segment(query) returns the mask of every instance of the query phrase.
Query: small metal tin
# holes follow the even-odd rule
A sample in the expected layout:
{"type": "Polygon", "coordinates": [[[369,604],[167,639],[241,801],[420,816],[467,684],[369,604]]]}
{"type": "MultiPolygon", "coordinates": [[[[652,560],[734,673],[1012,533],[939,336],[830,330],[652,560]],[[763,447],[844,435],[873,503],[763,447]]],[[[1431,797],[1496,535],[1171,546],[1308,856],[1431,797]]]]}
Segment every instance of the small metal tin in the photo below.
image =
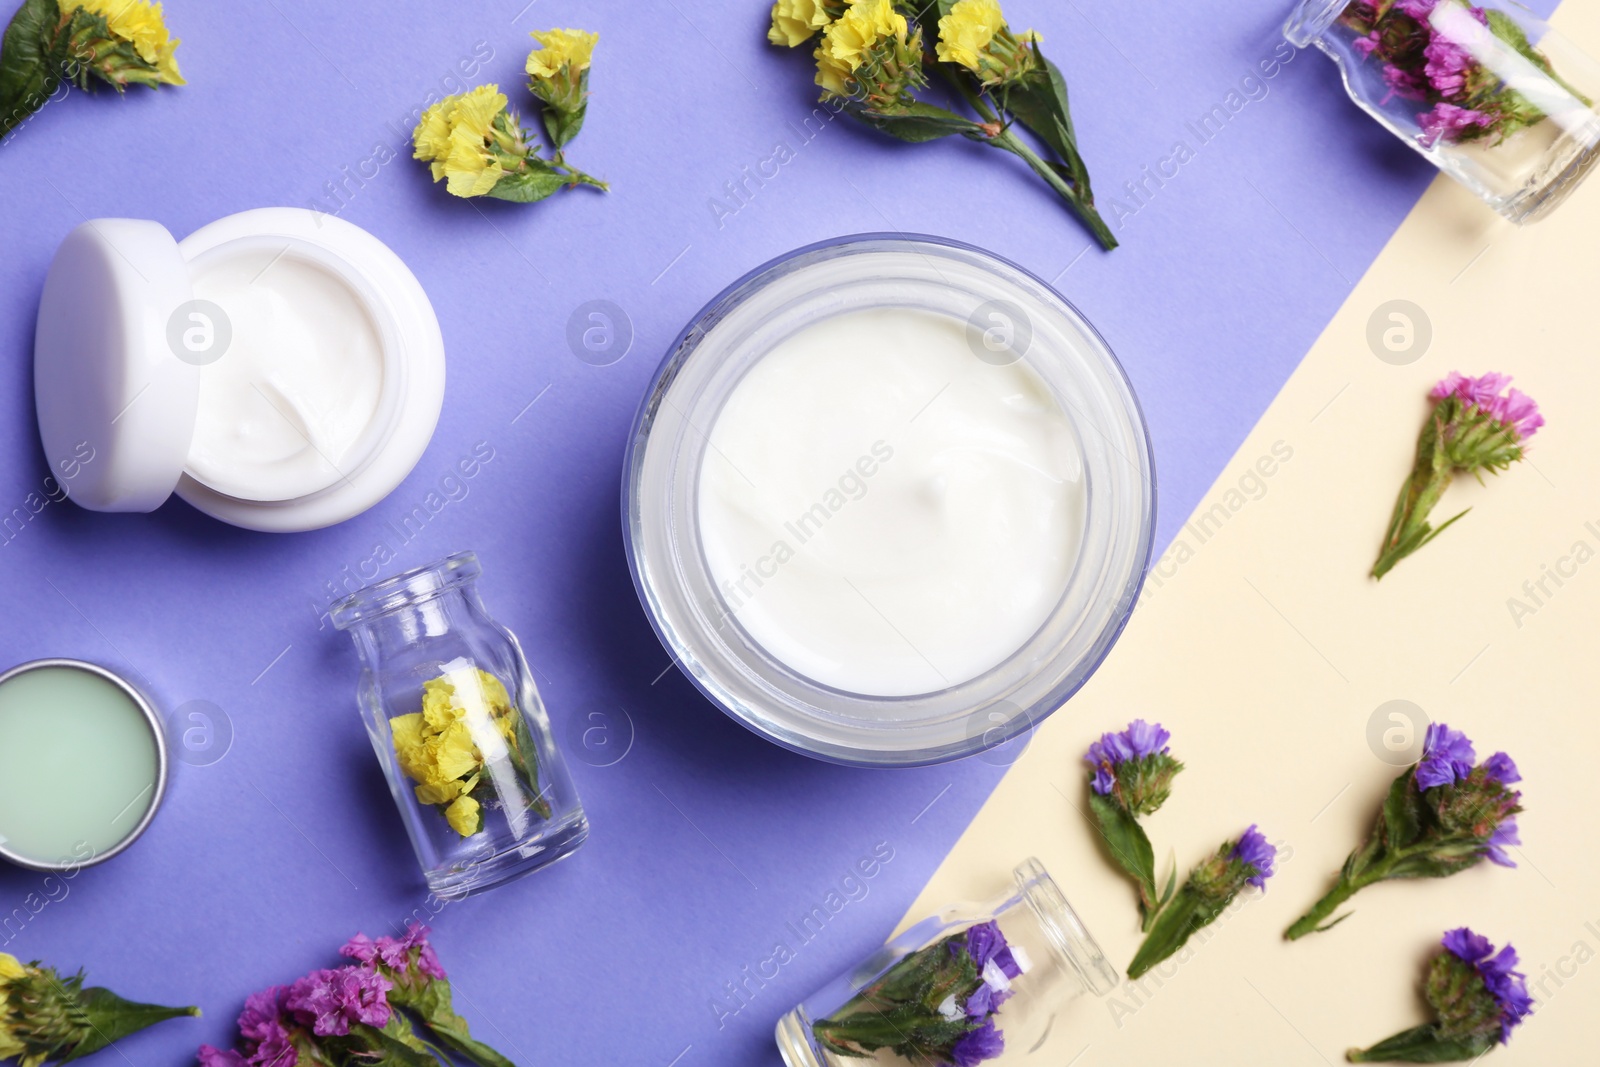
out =
{"type": "Polygon", "coordinates": [[[143,715],[153,737],[157,761],[153,795],[145,814],[129,833],[114,846],[86,858],[50,863],[18,855],[0,841],[0,859],[23,868],[44,872],[74,871],[101,864],[122,853],[143,834],[159,809],[167,786],[169,763],[164,723],[151,700],[129,680],[106,668],[86,661],[62,658],[47,658],[27,662],[0,673],[0,687],[20,675],[43,669],[72,669],[94,675],[112,684],[128,696],[143,715]]]}

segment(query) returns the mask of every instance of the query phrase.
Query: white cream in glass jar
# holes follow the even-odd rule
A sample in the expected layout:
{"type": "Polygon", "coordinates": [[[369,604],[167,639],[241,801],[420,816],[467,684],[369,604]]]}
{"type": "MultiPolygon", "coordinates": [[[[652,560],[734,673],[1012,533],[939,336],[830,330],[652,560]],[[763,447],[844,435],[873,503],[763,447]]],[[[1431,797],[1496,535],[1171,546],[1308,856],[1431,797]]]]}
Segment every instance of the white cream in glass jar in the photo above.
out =
{"type": "Polygon", "coordinates": [[[1002,746],[1050,713],[1088,678],[1125,623],[1150,553],[1153,477],[1148,442],[1131,388],[1103,341],[1059,295],[1024,271],[978,249],[932,238],[870,235],[803,249],[746,276],[709,305],[670,353],[641,409],[625,472],[624,519],[635,586],[663,642],[694,683],[732,717],[782,745],[838,762],[879,766],[938,762],[1002,746]]]}
{"type": "Polygon", "coordinates": [[[178,242],[159,223],[105,218],[86,222],[67,236],[52,263],[41,301],[35,347],[35,396],[45,453],[70,497],[84,507],[104,511],[151,511],[175,494],[209,515],[241,527],[269,531],[310,530],[347,520],[381,500],[411,472],[430,440],[444,399],[444,348],[436,316],[420,283],[394,252],[369,233],[338,218],[300,209],[274,208],[243,212],[217,221],[178,242]]]}

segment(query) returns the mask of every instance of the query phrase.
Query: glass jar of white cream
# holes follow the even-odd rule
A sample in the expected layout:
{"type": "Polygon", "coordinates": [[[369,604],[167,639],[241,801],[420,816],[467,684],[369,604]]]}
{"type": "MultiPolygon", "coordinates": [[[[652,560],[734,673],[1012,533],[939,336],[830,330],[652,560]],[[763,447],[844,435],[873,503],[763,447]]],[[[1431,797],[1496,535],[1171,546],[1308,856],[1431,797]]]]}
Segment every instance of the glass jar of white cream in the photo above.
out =
{"type": "Polygon", "coordinates": [[[152,511],[175,493],[199,510],[237,526],[268,531],[310,530],[343,521],[378,503],[408,475],[428,445],[442,405],[445,373],[443,340],[432,306],[417,279],[395,253],[368,232],[337,218],[301,209],[268,208],[228,216],[179,241],[155,221],[92,219],[68,234],[55,256],[41,298],[35,346],[35,402],[47,460],[75,503],[99,511],[152,511]]]}
{"type": "Polygon", "coordinates": [[[1152,547],[1153,465],[1142,417],[1124,373],[1094,329],[1042,280],[981,250],[935,238],[869,234],[802,249],[748,275],[715,299],[681,337],[659,371],[638,415],[624,473],[625,540],[638,593],[668,651],[703,692],[735,719],[786,747],[845,764],[912,765],[946,761],[998,746],[1027,731],[1080,687],[1109,650],[1131,610],[1152,547]]]}

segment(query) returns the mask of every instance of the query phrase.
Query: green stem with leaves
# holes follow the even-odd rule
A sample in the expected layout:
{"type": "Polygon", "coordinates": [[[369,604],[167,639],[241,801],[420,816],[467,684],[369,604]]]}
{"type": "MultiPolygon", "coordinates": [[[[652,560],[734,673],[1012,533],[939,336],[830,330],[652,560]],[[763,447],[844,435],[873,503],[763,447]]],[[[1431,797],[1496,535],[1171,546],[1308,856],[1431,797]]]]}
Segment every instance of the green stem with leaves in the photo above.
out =
{"type": "MultiPolygon", "coordinates": [[[[1050,163],[1014,132],[1012,123],[990,106],[984,95],[974,90],[961,78],[939,66],[948,81],[984,121],[980,134],[969,135],[981,143],[1012,153],[1020,158],[1059,195],[1105,250],[1115,249],[1119,243],[1102,217],[1089,200],[1060,174],[1057,166],[1050,163]]],[[[1081,159],[1068,160],[1066,166],[1076,174],[1085,173],[1081,159]]]]}

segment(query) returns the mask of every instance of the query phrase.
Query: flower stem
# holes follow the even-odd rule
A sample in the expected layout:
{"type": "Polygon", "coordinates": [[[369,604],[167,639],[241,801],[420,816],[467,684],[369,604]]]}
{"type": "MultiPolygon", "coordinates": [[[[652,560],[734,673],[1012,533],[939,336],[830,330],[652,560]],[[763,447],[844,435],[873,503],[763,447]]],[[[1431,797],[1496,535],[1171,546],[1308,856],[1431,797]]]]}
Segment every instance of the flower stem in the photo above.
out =
{"type": "Polygon", "coordinates": [[[1361,887],[1350,882],[1341,877],[1340,881],[1311,909],[1287,929],[1284,936],[1288,940],[1295,940],[1324,928],[1324,923],[1361,887]]]}
{"type": "Polygon", "coordinates": [[[1025,141],[1012,132],[1010,123],[989,106],[982,95],[976,92],[957,76],[946,72],[947,80],[973,108],[987,124],[997,130],[979,142],[1018,156],[1065,201],[1080,221],[1095,237],[1104,250],[1112,250],[1118,246],[1118,241],[1097,211],[1048,161],[1044,159],[1025,141]]]}
{"type": "Polygon", "coordinates": [[[1110,250],[1118,247],[1118,242],[1103,218],[1091,204],[1086,203],[1049,163],[1042,158],[1025,142],[1006,128],[991,143],[1020,157],[1053,189],[1065,200],[1074,213],[1095,237],[1103,249],[1110,250]]]}

